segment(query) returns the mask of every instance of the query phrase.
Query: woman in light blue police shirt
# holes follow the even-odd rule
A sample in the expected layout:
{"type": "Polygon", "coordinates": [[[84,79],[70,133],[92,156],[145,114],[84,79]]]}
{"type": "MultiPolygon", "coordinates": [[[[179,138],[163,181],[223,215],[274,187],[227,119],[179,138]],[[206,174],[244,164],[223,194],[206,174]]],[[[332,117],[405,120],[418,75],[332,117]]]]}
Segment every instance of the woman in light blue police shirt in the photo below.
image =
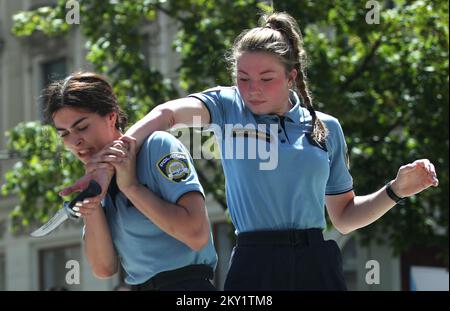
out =
{"type": "Polygon", "coordinates": [[[231,60],[236,77],[237,87],[219,87],[159,105],[127,131],[140,144],[144,137],[156,130],[166,129],[180,123],[192,126],[209,126],[213,128],[221,149],[222,162],[226,179],[227,202],[237,235],[237,244],[234,250],[225,286],[229,290],[345,290],[340,251],[335,241],[323,241],[322,231],[325,227],[324,204],[336,229],[345,234],[370,224],[383,215],[404,197],[410,196],[438,183],[433,165],[426,158],[401,167],[395,179],[374,193],[364,196],[355,196],[352,178],[348,169],[345,138],[337,118],[314,111],[305,78],[306,59],[300,31],[296,22],[289,14],[275,13],[267,17],[263,25],[242,33],[234,43],[231,60]],[[242,144],[259,148],[242,159],[242,144]],[[268,149],[276,152],[260,152],[268,149]]]}
{"type": "Polygon", "coordinates": [[[109,187],[104,186],[105,197],[102,208],[100,204],[100,196],[77,203],[76,209],[85,222],[84,236],[86,255],[95,275],[102,278],[111,276],[117,272],[120,263],[126,273],[126,282],[135,290],[215,290],[211,282],[217,258],[212,241],[205,205],[203,189],[199,182],[190,156],[184,146],[171,135],[165,132],[156,131],[146,138],[137,155],[135,141],[132,137],[123,137],[121,131],[126,121],[111,87],[105,79],[93,73],[76,73],[63,80],[51,84],[45,91],[45,114],[49,122],[54,124],[66,147],[85,164],[87,173],[102,168],[114,175],[109,187]]]}

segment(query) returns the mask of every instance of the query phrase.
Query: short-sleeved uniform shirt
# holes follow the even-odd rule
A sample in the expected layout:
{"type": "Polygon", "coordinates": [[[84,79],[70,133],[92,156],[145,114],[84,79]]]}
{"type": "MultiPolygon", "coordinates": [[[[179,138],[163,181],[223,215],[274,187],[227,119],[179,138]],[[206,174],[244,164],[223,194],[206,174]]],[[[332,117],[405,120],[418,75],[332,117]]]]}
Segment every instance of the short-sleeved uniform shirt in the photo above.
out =
{"type": "Polygon", "coordinates": [[[321,148],[312,145],[309,139],[311,130],[311,116],[308,110],[302,106],[298,95],[291,91],[290,100],[293,106],[284,116],[270,115],[255,115],[246,107],[237,87],[217,87],[203,92],[189,95],[203,101],[210,113],[210,127],[214,132],[220,148],[222,163],[226,180],[226,197],[231,217],[237,233],[251,231],[318,228],[325,228],[324,203],[325,195],[341,194],[352,190],[353,182],[349,171],[347,159],[347,148],[342,129],[337,119],[324,113],[317,112],[317,116],[325,123],[329,131],[325,146],[321,148]]]}
{"type": "MultiPolygon", "coordinates": [[[[217,257],[211,236],[207,245],[199,251],[194,251],[185,244],[164,232],[130,202],[123,193],[119,192],[114,196],[110,190],[103,201],[104,209],[114,245],[123,267],[127,275],[125,281],[129,284],[141,284],[158,273],[175,269],[194,264],[204,264],[215,268],[217,257]]],[[[183,195],[192,191],[200,192],[204,196],[203,188],[200,183],[191,158],[187,150],[175,137],[166,132],[158,131],[150,135],[141,147],[136,159],[136,169],[138,181],[159,197],[174,204],[183,195]]]]}

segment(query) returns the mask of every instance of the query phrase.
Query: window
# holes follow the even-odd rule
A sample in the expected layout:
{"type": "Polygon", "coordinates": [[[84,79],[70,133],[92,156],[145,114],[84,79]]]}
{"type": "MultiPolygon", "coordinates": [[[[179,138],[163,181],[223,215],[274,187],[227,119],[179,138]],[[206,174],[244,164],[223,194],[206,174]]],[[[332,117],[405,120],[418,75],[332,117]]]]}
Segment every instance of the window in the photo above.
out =
{"type": "Polygon", "coordinates": [[[3,25],[2,27],[3,22],[0,18],[0,55],[3,50],[5,43],[5,41],[3,33],[3,25]]]}
{"type": "Polygon", "coordinates": [[[6,289],[6,264],[5,255],[0,253],[0,291],[5,291],[6,289]]]}
{"type": "MultiPolygon", "coordinates": [[[[75,260],[80,265],[81,265],[81,254],[80,245],[74,245],[57,248],[47,249],[39,251],[39,268],[40,290],[81,290],[81,284],[69,284],[66,281],[66,275],[74,273],[73,266],[66,268],[66,264],[71,260],[75,260]]],[[[80,266],[79,267],[81,271],[81,266],[80,266]]]]}
{"type": "Polygon", "coordinates": [[[400,259],[401,261],[401,282],[402,290],[437,291],[448,291],[449,287],[448,283],[449,279],[448,263],[445,262],[445,258],[443,255],[447,251],[444,247],[436,246],[414,246],[402,252],[400,259]]]}
{"type": "Polygon", "coordinates": [[[235,243],[234,233],[233,230],[234,230],[232,225],[226,222],[222,222],[220,223],[214,223],[213,228],[214,243],[218,258],[217,267],[216,267],[214,283],[218,290],[223,290],[223,288],[228,270],[232,250],[235,243]]]}
{"type": "Polygon", "coordinates": [[[56,1],[54,0],[33,0],[33,1],[30,6],[28,10],[35,10],[37,9],[45,6],[56,7],[56,1]]]}
{"type": "MultiPolygon", "coordinates": [[[[44,62],[40,65],[41,69],[40,85],[39,89],[42,90],[51,83],[57,80],[64,79],[67,75],[66,58],[60,58],[50,61],[44,62]]],[[[44,119],[43,114],[43,103],[41,98],[38,99],[39,107],[40,119],[42,120],[44,119]]]]}
{"type": "Polygon", "coordinates": [[[59,59],[53,60],[42,63],[42,69],[41,67],[42,77],[42,88],[46,87],[48,84],[52,82],[58,80],[63,79],[67,76],[66,60],[65,58],[61,58],[59,59]]]}
{"type": "Polygon", "coordinates": [[[349,291],[353,291],[357,290],[357,267],[356,263],[357,255],[357,243],[354,237],[350,237],[346,242],[342,248],[343,269],[344,273],[344,277],[349,291]]]}

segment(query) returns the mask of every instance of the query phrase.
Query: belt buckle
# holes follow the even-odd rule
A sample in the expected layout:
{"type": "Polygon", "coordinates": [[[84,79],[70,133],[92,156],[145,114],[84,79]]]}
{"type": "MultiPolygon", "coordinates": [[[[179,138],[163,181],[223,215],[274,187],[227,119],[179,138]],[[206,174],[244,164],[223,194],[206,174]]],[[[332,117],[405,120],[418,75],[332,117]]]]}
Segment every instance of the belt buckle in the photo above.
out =
{"type": "Polygon", "coordinates": [[[295,230],[293,230],[289,232],[289,236],[291,245],[295,246],[299,246],[299,245],[303,244],[303,236],[301,231],[295,230]]]}

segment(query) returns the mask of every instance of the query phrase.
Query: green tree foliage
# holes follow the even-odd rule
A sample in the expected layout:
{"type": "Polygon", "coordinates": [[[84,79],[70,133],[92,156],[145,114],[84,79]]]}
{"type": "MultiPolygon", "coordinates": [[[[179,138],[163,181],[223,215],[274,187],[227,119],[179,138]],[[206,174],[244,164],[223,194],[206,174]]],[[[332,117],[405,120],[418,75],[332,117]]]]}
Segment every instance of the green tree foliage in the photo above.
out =
{"type": "MultiPolygon", "coordinates": [[[[366,8],[365,2],[341,0],[331,1],[273,1],[275,10],[288,12],[297,18],[304,35],[305,47],[309,57],[308,77],[315,108],[339,118],[345,132],[350,152],[351,169],[357,195],[369,194],[394,177],[400,165],[422,158],[429,158],[436,166],[440,183],[439,188],[430,189],[408,200],[407,205],[396,207],[374,224],[358,231],[364,241],[387,238],[397,252],[415,245],[437,245],[447,249],[444,259],[448,263],[448,45],[448,1],[380,1],[380,21],[374,24],[367,23],[366,18],[373,6],[366,8]]],[[[160,9],[179,22],[180,30],[174,44],[181,57],[180,84],[188,92],[195,92],[217,85],[230,85],[232,81],[224,55],[238,33],[256,25],[258,15],[269,8],[263,2],[254,0],[229,1],[225,0],[145,1],[86,1],[81,2],[81,28],[88,41],[88,58],[98,70],[106,74],[112,79],[121,102],[133,120],[140,117],[153,106],[176,94],[157,71],[147,67],[140,52],[141,39],[137,30],[142,23],[152,21],[160,9]]],[[[63,23],[56,20],[64,18],[64,0],[55,8],[20,13],[15,16],[14,32],[18,35],[28,35],[38,30],[50,35],[67,31],[63,23]]],[[[213,178],[203,177],[207,191],[225,205],[222,174],[212,174],[213,178]]],[[[36,169],[32,168],[21,173],[9,173],[6,189],[15,189],[17,194],[28,191],[29,187],[18,188],[17,179],[26,179],[36,169]]],[[[43,177],[41,191],[34,190],[37,197],[43,197],[49,186],[43,177]]],[[[204,170],[219,171],[217,162],[209,161],[204,170]]],[[[59,174],[54,170],[48,169],[49,174],[59,174]]],[[[29,209],[21,202],[22,210],[29,209]]]]}
{"type": "Polygon", "coordinates": [[[47,221],[54,212],[57,206],[61,206],[62,200],[58,195],[59,190],[64,186],[70,185],[75,176],[80,176],[83,172],[82,168],[71,153],[64,151],[59,137],[51,126],[47,125],[43,126],[38,122],[29,122],[20,124],[8,133],[9,138],[8,149],[15,151],[20,158],[13,168],[5,174],[6,183],[1,188],[2,195],[15,194],[19,197],[20,203],[11,213],[14,229],[19,229],[35,222],[47,221]]]}

